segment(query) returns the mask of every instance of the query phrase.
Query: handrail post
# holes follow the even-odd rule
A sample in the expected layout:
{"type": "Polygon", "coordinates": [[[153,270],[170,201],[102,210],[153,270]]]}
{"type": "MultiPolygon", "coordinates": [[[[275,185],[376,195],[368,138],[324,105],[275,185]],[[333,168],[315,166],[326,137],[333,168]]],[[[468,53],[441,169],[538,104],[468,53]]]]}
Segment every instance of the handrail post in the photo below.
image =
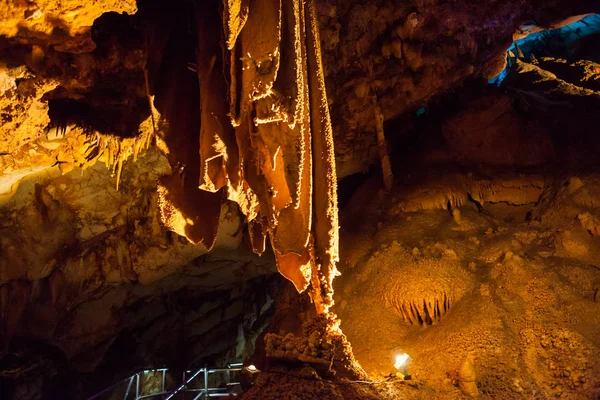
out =
{"type": "Polygon", "coordinates": [[[133,385],[134,376],[131,376],[129,380],[128,384],[123,400],[127,400],[127,398],[129,395],[131,389],[132,383],[133,385]]]}
{"type": "Polygon", "coordinates": [[[172,391],[166,396],[164,400],[169,400],[173,398],[176,394],[183,390],[185,390],[187,385],[191,382],[202,372],[203,372],[203,369],[198,369],[191,377],[186,380],[178,387],[172,391]]]}
{"type": "Polygon", "coordinates": [[[211,397],[211,390],[215,391],[215,396],[221,395],[221,389],[217,387],[212,389],[209,386],[209,375],[216,373],[227,373],[227,386],[240,384],[237,382],[231,382],[231,372],[243,370],[241,364],[228,364],[226,368],[213,368],[211,369],[206,366],[197,370],[182,371],[182,383],[176,388],[166,393],[166,368],[160,369],[144,370],[123,379],[89,398],[87,400],[96,400],[109,391],[116,388],[120,385],[127,384],[123,400],[130,400],[130,395],[133,390],[134,380],[135,378],[135,400],[143,400],[153,398],[157,396],[165,400],[173,399],[178,393],[191,392],[196,392],[194,400],[198,400],[202,399],[207,400],[211,397]],[[158,393],[151,392],[145,395],[139,392],[144,390],[141,386],[141,377],[143,373],[153,373],[162,371],[161,392],[158,393]],[[198,377],[202,372],[204,375],[203,384],[204,388],[193,388],[191,389],[187,386],[198,377]]]}
{"type": "Polygon", "coordinates": [[[135,400],[138,400],[139,396],[140,382],[140,373],[137,373],[136,376],[136,396],[135,400]]]}
{"type": "Polygon", "coordinates": [[[208,369],[205,365],[204,372],[204,380],[205,396],[205,400],[208,400],[209,398],[208,378],[208,369]]]}

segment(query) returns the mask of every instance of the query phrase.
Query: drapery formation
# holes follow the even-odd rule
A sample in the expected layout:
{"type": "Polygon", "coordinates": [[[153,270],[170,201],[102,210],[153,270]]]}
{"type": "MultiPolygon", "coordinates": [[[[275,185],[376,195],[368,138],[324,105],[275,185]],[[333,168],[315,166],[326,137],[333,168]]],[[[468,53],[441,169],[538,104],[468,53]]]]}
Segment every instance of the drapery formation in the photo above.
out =
{"type": "MultiPolygon", "coordinates": [[[[320,40],[314,1],[288,0],[224,0],[220,8],[211,2],[195,2],[195,18],[197,34],[197,72],[200,91],[199,162],[198,171],[187,173],[194,163],[179,159],[173,175],[162,180],[159,192],[163,223],[170,229],[210,249],[214,244],[220,212],[218,207],[225,196],[238,204],[248,220],[248,230],[254,252],[263,253],[268,237],[275,254],[279,271],[302,292],[312,285],[310,293],[319,312],[327,311],[332,302],[332,280],[335,275],[338,256],[338,233],[336,179],[332,132],[321,62],[320,40]]],[[[179,146],[179,152],[189,154],[190,150],[179,146]]],[[[171,122],[169,131],[172,136],[176,127],[171,122]]],[[[171,154],[171,164],[175,166],[175,157],[171,154]]]]}

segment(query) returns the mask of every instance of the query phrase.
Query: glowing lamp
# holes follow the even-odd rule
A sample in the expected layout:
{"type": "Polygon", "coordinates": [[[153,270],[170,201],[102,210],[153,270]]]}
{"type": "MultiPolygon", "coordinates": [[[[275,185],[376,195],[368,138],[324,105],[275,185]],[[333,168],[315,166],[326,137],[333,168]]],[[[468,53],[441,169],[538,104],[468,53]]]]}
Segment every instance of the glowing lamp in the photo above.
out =
{"type": "Polygon", "coordinates": [[[412,362],[412,358],[406,353],[401,353],[403,354],[396,355],[395,360],[394,367],[403,374],[405,380],[407,380],[411,379],[411,377],[408,373],[408,365],[412,362]]]}
{"type": "Polygon", "coordinates": [[[395,362],[394,367],[399,370],[406,364],[407,364],[407,360],[410,358],[408,354],[404,353],[403,354],[397,355],[395,359],[395,362]]]}
{"type": "Polygon", "coordinates": [[[250,373],[253,374],[260,372],[260,370],[254,365],[250,365],[246,367],[245,366],[245,370],[250,373]]]}

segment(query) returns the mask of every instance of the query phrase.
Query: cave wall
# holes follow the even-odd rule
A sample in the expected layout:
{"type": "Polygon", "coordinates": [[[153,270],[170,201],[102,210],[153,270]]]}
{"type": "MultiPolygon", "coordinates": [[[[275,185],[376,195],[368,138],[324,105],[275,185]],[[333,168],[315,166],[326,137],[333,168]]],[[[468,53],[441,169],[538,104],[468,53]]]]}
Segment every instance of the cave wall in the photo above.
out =
{"type": "MultiPolygon", "coordinates": [[[[36,340],[61,349],[73,368],[85,371],[96,367],[113,341],[137,319],[130,314],[144,302],[158,301],[183,288],[187,288],[198,297],[212,293],[220,300],[220,293],[251,279],[276,273],[272,255],[258,256],[251,252],[248,243],[242,243],[241,220],[235,205],[231,202],[223,206],[221,228],[214,251],[209,254],[207,250],[165,230],[160,226],[156,198],[157,177],[169,168],[166,159],[160,153],[150,150],[123,173],[119,192],[114,186],[114,181],[105,167],[99,164],[84,171],[75,170],[62,175],[56,166],[21,183],[13,196],[3,206],[2,246],[4,250],[2,260],[2,345],[6,350],[14,337],[36,340]]],[[[228,319],[244,315],[237,302],[228,319]]],[[[143,343],[153,343],[148,337],[139,337],[143,343]]]]}
{"type": "MultiPolygon", "coordinates": [[[[534,1],[504,2],[446,1],[425,0],[413,1],[338,2],[326,0],[319,3],[321,30],[326,78],[335,137],[338,176],[342,177],[363,170],[377,158],[375,127],[375,103],[379,104],[386,120],[392,120],[408,112],[412,112],[459,86],[467,79],[480,76],[484,79],[491,77],[504,68],[506,61],[505,51],[512,42],[512,35],[525,21],[534,20],[541,26],[547,26],[571,16],[600,11],[594,1],[578,2],[550,2],[534,1]]],[[[389,136],[403,134],[403,128],[385,133],[389,136]]]]}

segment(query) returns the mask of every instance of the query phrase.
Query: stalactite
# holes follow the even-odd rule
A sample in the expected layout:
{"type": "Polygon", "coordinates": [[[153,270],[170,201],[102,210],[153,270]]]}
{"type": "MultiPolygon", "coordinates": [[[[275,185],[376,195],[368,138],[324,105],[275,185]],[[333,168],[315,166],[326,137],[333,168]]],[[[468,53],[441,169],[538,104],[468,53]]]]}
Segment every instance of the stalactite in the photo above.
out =
{"type": "Polygon", "coordinates": [[[224,7],[223,16],[224,29],[225,33],[227,49],[231,50],[235,44],[236,40],[248,17],[249,0],[224,0],[223,3],[224,7]]]}
{"type": "MultiPolygon", "coordinates": [[[[311,295],[319,312],[326,312],[332,304],[332,279],[337,274],[338,248],[338,233],[336,179],[332,129],[330,120],[322,66],[317,16],[314,2],[257,0],[239,1],[223,0],[223,18],[214,18],[218,8],[213,2],[195,4],[196,27],[198,34],[197,63],[200,103],[198,187],[209,192],[226,191],[229,199],[238,203],[247,220],[252,246],[255,252],[262,253],[268,236],[274,251],[280,272],[294,284],[298,291],[304,291],[312,284],[311,295]],[[225,47],[220,43],[225,37],[225,47]]],[[[162,185],[159,191],[163,221],[168,228],[184,235],[194,242],[211,243],[204,233],[194,240],[190,235],[190,220],[196,212],[206,214],[209,210],[191,208],[192,197],[186,191],[185,184],[162,185]],[[187,210],[182,209],[183,202],[189,206],[187,210]]],[[[180,161],[185,172],[178,174],[176,170],[170,180],[188,174],[194,164],[184,157],[180,160],[175,153],[184,151],[175,147],[175,152],[170,148],[170,162],[180,161]]],[[[189,176],[179,178],[187,182],[189,176]]],[[[182,123],[180,128],[189,131],[182,123]]]]}
{"type": "Polygon", "coordinates": [[[407,299],[395,297],[391,294],[386,297],[388,302],[398,313],[404,320],[412,324],[425,325],[433,325],[440,321],[443,315],[447,313],[455,300],[450,294],[443,292],[435,293],[433,296],[425,298],[407,299]]]}
{"type": "MultiPolygon", "coordinates": [[[[221,25],[218,19],[199,8],[195,8],[198,34],[197,68],[200,94],[201,123],[200,132],[200,178],[199,187],[204,190],[214,192],[231,182],[232,187],[236,188],[239,184],[239,165],[237,145],[235,139],[235,131],[229,122],[228,111],[228,103],[225,95],[227,88],[227,83],[223,74],[223,58],[220,43],[214,40],[207,40],[207,38],[219,37],[221,33],[221,25]]],[[[215,15],[218,10],[214,10],[215,15]]]]}
{"type": "Polygon", "coordinates": [[[320,267],[321,294],[323,298],[325,309],[333,304],[333,296],[332,280],[338,273],[335,265],[339,259],[339,232],[335,159],[332,129],[325,86],[321,55],[318,21],[314,1],[306,2],[307,15],[308,61],[310,88],[311,116],[313,139],[313,147],[315,190],[314,202],[315,212],[315,252],[317,263],[320,267]]]}
{"type": "MultiPolygon", "coordinates": [[[[187,69],[190,54],[196,43],[185,24],[180,23],[175,26],[170,39],[172,45],[167,47],[159,81],[155,84],[156,90],[157,108],[161,113],[168,129],[160,139],[161,146],[164,150],[171,166],[172,174],[159,178],[158,193],[158,201],[162,224],[168,229],[186,238],[193,243],[202,245],[209,250],[213,247],[218,233],[222,202],[225,196],[225,189],[206,191],[198,188],[202,169],[206,164],[202,162],[200,147],[201,119],[199,82],[205,82],[204,78],[211,70],[210,66],[199,65],[199,73],[202,79],[187,69]]],[[[210,99],[205,99],[205,103],[214,113],[219,110],[218,97],[211,104],[210,99]]],[[[201,47],[200,52],[212,51],[212,47],[201,47]]],[[[213,18],[218,19],[219,15],[215,9],[213,18]]],[[[210,92],[214,86],[206,86],[206,90],[210,92]]],[[[223,132],[212,132],[213,136],[223,132]]],[[[212,40],[219,40],[221,34],[212,40]]],[[[211,29],[208,25],[202,29],[211,29]]],[[[219,124],[212,124],[213,128],[219,124]]]]}
{"type": "MultiPolygon", "coordinates": [[[[154,131],[151,125],[151,121],[152,117],[150,117],[140,125],[139,134],[131,138],[121,138],[111,135],[103,134],[96,132],[89,138],[80,150],[84,155],[83,159],[74,159],[73,162],[80,168],[84,169],[93,166],[98,161],[103,162],[113,175],[116,175],[116,189],[119,190],[120,181],[123,165],[129,158],[133,158],[135,162],[139,154],[150,146],[154,137],[154,131]]],[[[72,165],[68,166],[63,166],[63,173],[72,168],[72,165]]]]}
{"type": "MultiPolygon", "coordinates": [[[[452,257],[444,256],[440,258],[424,257],[418,256],[413,253],[399,247],[393,250],[398,259],[411,260],[394,266],[387,274],[387,280],[381,292],[383,303],[390,307],[400,318],[411,324],[428,326],[437,324],[462,298],[467,291],[471,289],[472,281],[472,276],[463,269],[458,261],[452,257]]],[[[381,255],[373,260],[374,265],[381,265],[386,256],[381,255]]]]}

